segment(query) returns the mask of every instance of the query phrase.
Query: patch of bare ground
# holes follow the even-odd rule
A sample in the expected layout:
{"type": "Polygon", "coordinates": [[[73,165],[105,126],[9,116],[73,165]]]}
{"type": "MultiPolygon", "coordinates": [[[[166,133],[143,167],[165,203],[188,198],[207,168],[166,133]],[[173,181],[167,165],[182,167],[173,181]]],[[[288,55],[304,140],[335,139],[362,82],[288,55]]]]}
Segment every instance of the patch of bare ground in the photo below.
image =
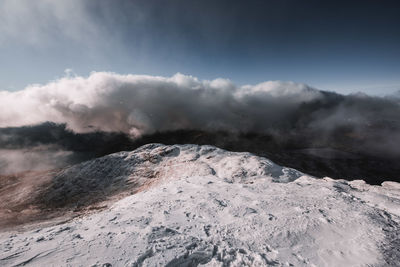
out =
{"type": "Polygon", "coordinates": [[[163,180],[159,172],[153,169],[155,162],[153,157],[145,158],[143,162],[122,180],[118,179],[94,187],[86,185],[88,180],[98,179],[100,181],[106,178],[101,176],[95,177],[80,177],[77,179],[64,170],[67,169],[35,172],[30,171],[9,175],[0,175],[0,231],[19,230],[24,230],[41,225],[49,225],[56,224],[106,209],[113,203],[125,197],[148,189],[159,184],[163,180]]]}
{"type": "Polygon", "coordinates": [[[8,175],[0,175],[0,230],[6,230],[13,227],[39,220],[48,218],[45,212],[39,208],[36,202],[37,197],[50,183],[53,176],[56,171],[29,171],[8,175]]]}

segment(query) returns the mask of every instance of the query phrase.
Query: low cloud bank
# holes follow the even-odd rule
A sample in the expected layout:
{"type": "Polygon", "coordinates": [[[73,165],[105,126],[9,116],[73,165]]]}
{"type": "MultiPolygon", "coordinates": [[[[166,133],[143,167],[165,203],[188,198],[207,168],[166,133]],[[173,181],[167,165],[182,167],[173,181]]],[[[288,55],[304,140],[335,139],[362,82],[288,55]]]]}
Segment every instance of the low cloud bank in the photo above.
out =
{"type": "Polygon", "coordinates": [[[296,113],[300,105],[324,98],[324,94],[305,85],[288,82],[267,82],[252,86],[237,87],[228,80],[220,79],[209,81],[200,81],[194,77],[177,74],[170,78],[149,76],[129,75],[120,75],[109,73],[93,73],[87,78],[79,77],[65,78],[43,85],[31,86],[22,91],[14,92],[0,92],[0,127],[12,127],[36,124],[48,121],[67,124],[68,128],[78,133],[96,131],[118,131],[128,133],[134,137],[158,131],[164,131],[182,129],[226,130],[235,131],[259,131],[270,130],[275,126],[289,125],[293,122],[287,120],[296,113]]]}
{"type": "MultiPolygon", "coordinates": [[[[277,143],[299,140],[306,147],[333,147],[352,152],[359,152],[382,156],[400,157],[400,104],[398,98],[386,98],[372,97],[364,94],[344,95],[317,90],[306,85],[289,82],[271,81],[254,85],[238,86],[225,79],[217,79],[212,81],[200,80],[194,77],[178,74],[171,77],[146,76],[142,75],[120,75],[112,73],[94,72],[88,77],[67,77],[42,85],[32,85],[21,91],[14,92],[0,91],[0,135],[0,149],[22,149],[27,146],[33,147],[49,143],[58,145],[63,142],[62,148],[67,151],[79,150],[79,140],[72,149],[65,142],[77,134],[114,133],[124,134],[133,139],[158,132],[182,130],[199,130],[207,132],[223,131],[233,133],[246,133],[267,134],[274,137],[277,143]],[[38,132],[32,132],[27,128],[16,135],[18,127],[41,124],[46,121],[67,126],[61,131],[70,134],[64,138],[53,134],[54,142],[32,138],[41,135],[39,128],[31,128],[38,132]]],[[[41,132],[48,133],[49,129],[44,127],[41,132]]],[[[86,137],[92,139],[95,135],[86,137]]]]}

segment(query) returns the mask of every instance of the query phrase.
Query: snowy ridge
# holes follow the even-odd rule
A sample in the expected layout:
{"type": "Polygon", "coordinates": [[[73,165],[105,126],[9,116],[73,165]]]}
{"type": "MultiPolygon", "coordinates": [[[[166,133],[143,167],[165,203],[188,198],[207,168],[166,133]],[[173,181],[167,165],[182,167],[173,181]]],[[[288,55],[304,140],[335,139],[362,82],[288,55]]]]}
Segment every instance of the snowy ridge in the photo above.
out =
{"type": "Polygon", "coordinates": [[[62,205],[70,203],[74,205],[85,205],[89,202],[94,202],[100,200],[104,196],[131,189],[135,192],[148,187],[152,184],[171,179],[179,179],[194,176],[205,176],[210,175],[231,182],[243,182],[244,180],[260,176],[269,176],[273,182],[287,182],[292,181],[303,175],[301,172],[277,165],[267,159],[255,156],[249,153],[240,153],[230,152],[210,146],[185,145],[165,146],[158,144],[150,144],[142,147],[132,152],[120,152],[82,163],[63,170],[54,177],[52,185],[42,198],[47,203],[62,205]]]}
{"type": "Polygon", "coordinates": [[[150,144],[131,152],[121,152],[71,167],[58,174],[46,196],[48,200],[57,203],[61,199],[93,201],[94,195],[91,191],[125,196],[108,209],[58,225],[42,227],[22,232],[4,232],[0,234],[0,266],[30,265],[35,266],[119,266],[352,266],[395,266],[400,260],[400,184],[387,182],[380,186],[371,186],[362,182],[314,178],[292,169],[279,166],[268,160],[248,153],[233,153],[209,146],[183,145],[166,146],[158,144],[150,144]],[[135,194],[127,196],[122,194],[133,189],[135,194]]]}

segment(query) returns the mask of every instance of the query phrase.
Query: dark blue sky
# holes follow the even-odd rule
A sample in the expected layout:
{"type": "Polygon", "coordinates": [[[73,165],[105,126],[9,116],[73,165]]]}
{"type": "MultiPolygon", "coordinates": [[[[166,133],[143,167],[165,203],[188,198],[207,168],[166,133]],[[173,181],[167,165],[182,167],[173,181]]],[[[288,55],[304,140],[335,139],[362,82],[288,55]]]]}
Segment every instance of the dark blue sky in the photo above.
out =
{"type": "Polygon", "coordinates": [[[227,78],[239,84],[253,84],[268,80],[280,80],[306,83],[317,88],[345,93],[363,91],[373,94],[386,94],[400,89],[400,1],[299,1],[291,0],[269,1],[167,0],[161,1],[148,0],[138,1],[116,0],[82,1],[72,0],[53,1],[5,0],[0,5],[0,90],[18,90],[31,83],[43,83],[64,75],[64,70],[69,68],[79,75],[87,75],[92,71],[110,71],[123,74],[128,73],[159,75],[171,75],[177,72],[193,75],[202,79],[227,78]]]}

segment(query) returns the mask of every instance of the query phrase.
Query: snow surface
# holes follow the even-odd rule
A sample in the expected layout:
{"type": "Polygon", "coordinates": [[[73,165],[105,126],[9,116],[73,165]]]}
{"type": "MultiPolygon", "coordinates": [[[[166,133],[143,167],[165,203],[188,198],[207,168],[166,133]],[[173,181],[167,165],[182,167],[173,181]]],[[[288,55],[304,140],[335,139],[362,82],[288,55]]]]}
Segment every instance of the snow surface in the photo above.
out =
{"type": "Polygon", "coordinates": [[[318,179],[289,168],[278,166],[269,160],[246,153],[235,153],[209,146],[185,145],[166,146],[158,144],[150,144],[131,152],[121,152],[71,167],[54,179],[58,185],[49,200],[62,191],[65,197],[94,188],[112,186],[128,187],[131,182],[141,185],[141,190],[116,202],[108,209],[77,218],[65,223],[48,226],[35,225],[33,229],[22,231],[9,231],[0,233],[0,266],[170,266],[381,266],[398,266],[400,259],[400,183],[386,182],[381,186],[370,186],[359,180],[350,182],[342,180],[318,179]]]}

